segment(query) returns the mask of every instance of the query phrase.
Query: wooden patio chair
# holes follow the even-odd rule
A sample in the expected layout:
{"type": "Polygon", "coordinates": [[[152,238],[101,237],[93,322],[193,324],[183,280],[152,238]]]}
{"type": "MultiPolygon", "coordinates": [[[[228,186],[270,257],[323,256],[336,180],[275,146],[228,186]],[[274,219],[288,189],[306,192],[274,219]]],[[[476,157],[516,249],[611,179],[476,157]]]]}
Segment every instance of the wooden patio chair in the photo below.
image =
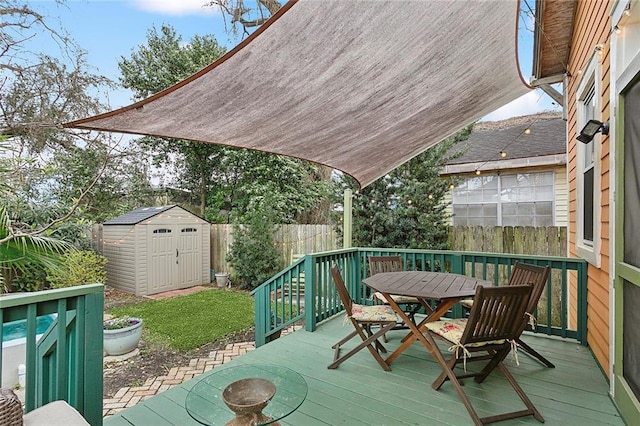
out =
{"type": "MultiPolygon", "coordinates": [[[[402,257],[398,255],[396,256],[368,256],[369,271],[369,275],[372,276],[378,273],[389,272],[399,272],[404,270],[402,257]]],[[[422,306],[416,297],[397,295],[391,295],[391,297],[403,310],[415,325],[415,314],[419,311],[422,306]]],[[[372,295],[375,299],[383,303],[389,303],[381,292],[376,292],[372,295]]],[[[404,325],[400,325],[396,328],[408,328],[404,325]]]]}
{"type": "MultiPolygon", "coordinates": [[[[544,267],[520,262],[516,262],[513,267],[507,286],[520,285],[531,285],[533,289],[526,311],[527,313],[527,318],[522,325],[522,332],[526,329],[527,325],[535,321],[534,314],[547,282],[550,272],[550,266],[544,267]]],[[[516,341],[518,345],[522,350],[536,359],[549,368],[555,368],[554,364],[547,359],[530,346],[524,342],[518,337],[516,341]]],[[[473,299],[461,301],[462,306],[469,308],[473,305],[473,299]]]]}
{"type": "Polygon", "coordinates": [[[377,340],[394,327],[400,319],[389,305],[376,305],[368,306],[354,303],[344,283],[338,267],[333,266],[331,270],[332,277],[341,300],[344,306],[348,320],[353,326],[355,330],[348,335],[333,346],[334,352],[334,358],[332,363],[327,367],[330,369],[335,369],[343,362],[353,356],[362,349],[366,347],[382,368],[387,371],[392,370],[380,355],[379,352],[387,353],[385,347],[377,340]],[[360,336],[362,342],[345,354],[340,356],[341,346],[356,336],[360,336]],[[380,327],[374,334],[372,327],[380,327]]]}
{"type": "Polygon", "coordinates": [[[530,285],[519,286],[477,287],[475,301],[468,318],[430,322],[426,324],[427,330],[426,337],[433,346],[433,354],[443,370],[440,376],[433,382],[432,387],[437,391],[446,380],[450,380],[475,424],[481,425],[504,420],[531,415],[540,422],[544,422],[543,418],[503,363],[522,331],[522,323],[525,319],[525,314],[532,290],[530,285]],[[471,377],[478,383],[482,383],[496,367],[500,370],[526,407],[526,409],[480,418],[463,389],[461,379],[471,377]],[[478,361],[488,361],[480,372],[466,373],[466,364],[478,361]],[[450,359],[446,360],[441,350],[435,342],[434,338],[442,340],[448,345],[452,355],[450,359]],[[457,374],[453,371],[459,362],[464,362],[465,371],[461,374],[457,374]],[[484,353],[479,355],[471,355],[480,352],[484,353]]]}

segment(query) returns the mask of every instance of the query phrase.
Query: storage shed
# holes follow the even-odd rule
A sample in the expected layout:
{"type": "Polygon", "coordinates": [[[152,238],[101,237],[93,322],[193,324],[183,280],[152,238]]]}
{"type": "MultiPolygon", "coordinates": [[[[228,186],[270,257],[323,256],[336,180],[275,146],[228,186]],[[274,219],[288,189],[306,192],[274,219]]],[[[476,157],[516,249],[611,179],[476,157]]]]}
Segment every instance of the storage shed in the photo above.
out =
{"type": "Polygon", "coordinates": [[[116,289],[141,296],[185,288],[210,282],[210,223],[174,204],[169,206],[140,208],[105,222],[97,236],[102,253],[108,260],[106,267],[108,284],[116,289]]]}

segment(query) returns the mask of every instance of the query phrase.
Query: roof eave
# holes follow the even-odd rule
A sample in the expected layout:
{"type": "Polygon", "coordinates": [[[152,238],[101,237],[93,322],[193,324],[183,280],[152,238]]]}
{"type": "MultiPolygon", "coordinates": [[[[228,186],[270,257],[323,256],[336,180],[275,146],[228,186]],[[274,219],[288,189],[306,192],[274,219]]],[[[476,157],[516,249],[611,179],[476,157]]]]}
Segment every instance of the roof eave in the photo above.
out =
{"type": "Polygon", "coordinates": [[[566,154],[557,154],[553,155],[549,155],[533,157],[520,158],[504,160],[477,162],[448,165],[441,170],[440,175],[454,175],[479,171],[492,171],[549,166],[560,166],[566,164],[566,154]]]}
{"type": "Polygon", "coordinates": [[[536,0],[533,58],[532,86],[559,83],[563,81],[564,76],[567,72],[566,65],[568,61],[571,49],[571,40],[573,32],[573,24],[577,0],[536,0]]]}

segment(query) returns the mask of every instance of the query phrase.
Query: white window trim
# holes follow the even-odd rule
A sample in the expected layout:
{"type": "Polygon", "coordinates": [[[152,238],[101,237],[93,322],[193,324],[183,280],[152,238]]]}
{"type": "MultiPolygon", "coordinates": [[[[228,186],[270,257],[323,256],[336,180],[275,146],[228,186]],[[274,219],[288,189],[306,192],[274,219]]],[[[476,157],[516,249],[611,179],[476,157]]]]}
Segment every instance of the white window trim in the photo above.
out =
{"type": "MultiPolygon", "coordinates": [[[[582,196],[584,181],[583,169],[586,145],[576,141],[576,178],[577,182],[576,203],[576,251],[579,256],[595,266],[600,268],[601,252],[600,248],[601,242],[601,204],[600,200],[601,162],[601,151],[600,134],[597,134],[593,141],[594,145],[594,220],[593,244],[584,241],[583,222],[584,201],[582,196]]],[[[595,109],[597,115],[601,110],[601,68],[597,50],[592,56],[587,66],[584,70],[577,91],[577,115],[576,138],[585,124],[583,112],[584,108],[582,103],[586,95],[593,86],[595,90],[595,109]]],[[[600,120],[601,117],[594,117],[600,120]]]]}

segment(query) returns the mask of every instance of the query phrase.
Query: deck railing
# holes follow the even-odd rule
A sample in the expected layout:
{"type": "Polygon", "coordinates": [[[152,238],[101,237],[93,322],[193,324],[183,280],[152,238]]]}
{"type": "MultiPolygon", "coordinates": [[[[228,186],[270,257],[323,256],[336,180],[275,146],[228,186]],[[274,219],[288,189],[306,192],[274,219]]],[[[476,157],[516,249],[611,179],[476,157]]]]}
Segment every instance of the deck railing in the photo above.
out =
{"type": "MultiPolygon", "coordinates": [[[[64,400],[77,409],[91,425],[102,425],[103,350],[102,325],[104,302],[104,289],[101,283],[82,286],[20,294],[9,294],[0,296],[0,321],[2,325],[15,321],[24,321],[26,326],[25,345],[26,384],[25,389],[25,407],[26,413],[55,400],[64,400]],[[40,336],[36,326],[38,317],[54,314],[56,319],[40,336]]],[[[3,328],[0,328],[0,341],[3,340],[3,328]]],[[[0,352],[0,366],[3,356],[0,352]]],[[[3,373],[0,368],[0,380],[3,373]]]]}
{"type": "MultiPolygon", "coordinates": [[[[507,282],[513,264],[517,261],[551,267],[550,277],[538,307],[534,332],[575,339],[586,346],[586,292],[587,270],[586,262],[580,259],[557,257],[505,254],[427,250],[354,248],[307,255],[276,275],[253,291],[255,298],[255,337],[257,346],[267,343],[283,329],[303,319],[307,330],[314,331],[318,323],[340,312],[343,308],[330,276],[330,269],[335,262],[340,266],[347,286],[353,298],[363,304],[371,304],[370,290],[360,282],[367,276],[366,257],[374,255],[402,255],[405,269],[452,272],[477,277],[491,281],[496,285],[507,282]]],[[[462,315],[462,309],[457,305],[448,315],[458,317],[462,315]]]]}

